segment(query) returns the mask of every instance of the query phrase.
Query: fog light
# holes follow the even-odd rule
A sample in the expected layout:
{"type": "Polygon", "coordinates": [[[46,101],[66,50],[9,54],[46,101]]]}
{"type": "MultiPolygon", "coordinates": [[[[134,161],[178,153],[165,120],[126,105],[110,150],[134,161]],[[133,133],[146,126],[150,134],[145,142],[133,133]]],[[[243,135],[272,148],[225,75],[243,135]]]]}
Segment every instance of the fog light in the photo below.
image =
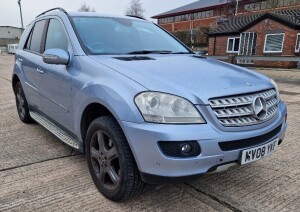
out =
{"type": "Polygon", "coordinates": [[[183,154],[187,154],[191,152],[192,150],[192,146],[189,144],[184,144],[181,148],[181,150],[183,154]]]}
{"type": "Polygon", "coordinates": [[[195,157],[200,155],[201,153],[201,149],[199,143],[196,141],[159,141],[158,143],[159,147],[164,155],[169,157],[184,158],[195,157]]]}

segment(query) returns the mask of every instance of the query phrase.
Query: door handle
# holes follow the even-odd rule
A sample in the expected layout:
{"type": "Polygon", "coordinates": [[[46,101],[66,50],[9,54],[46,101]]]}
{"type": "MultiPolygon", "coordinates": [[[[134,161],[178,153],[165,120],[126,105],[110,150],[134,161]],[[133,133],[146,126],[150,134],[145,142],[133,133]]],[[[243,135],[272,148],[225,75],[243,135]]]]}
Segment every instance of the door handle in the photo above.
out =
{"type": "Polygon", "coordinates": [[[36,69],[38,73],[39,71],[40,74],[44,74],[44,71],[38,68],[36,69]]]}
{"type": "Polygon", "coordinates": [[[22,63],[23,61],[23,59],[22,58],[18,58],[18,61],[22,63]]]}

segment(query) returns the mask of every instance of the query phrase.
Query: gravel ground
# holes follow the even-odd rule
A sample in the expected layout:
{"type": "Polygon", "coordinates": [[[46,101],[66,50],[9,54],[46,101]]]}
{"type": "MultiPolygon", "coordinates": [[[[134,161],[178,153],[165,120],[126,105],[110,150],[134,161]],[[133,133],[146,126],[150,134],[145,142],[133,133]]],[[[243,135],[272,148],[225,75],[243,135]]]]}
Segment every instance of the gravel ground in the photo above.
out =
{"type": "Polygon", "coordinates": [[[89,174],[84,156],[77,153],[63,144],[50,133],[37,124],[27,125],[20,122],[16,112],[14,98],[11,86],[11,72],[13,64],[13,56],[0,55],[0,179],[0,211],[252,211],[299,211],[300,205],[300,163],[298,158],[300,147],[299,143],[300,133],[300,72],[292,71],[256,70],[273,78],[278,82],[282,99],[288,104],[288,128],[285,140],[275,153],[265,159],[249,165],[235,167],[225,172],[215,174],[205,175],[194,181],[156,187],[152,187],[140,196],[127,202],[118,204],[106,200],[96,189],[89,174]]]}

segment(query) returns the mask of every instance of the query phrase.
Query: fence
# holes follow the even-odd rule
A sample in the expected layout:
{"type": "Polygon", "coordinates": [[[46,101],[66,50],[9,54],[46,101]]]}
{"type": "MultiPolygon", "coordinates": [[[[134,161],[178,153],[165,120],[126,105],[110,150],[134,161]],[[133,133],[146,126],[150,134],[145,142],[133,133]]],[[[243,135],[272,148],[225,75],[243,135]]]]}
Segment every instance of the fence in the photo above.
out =
{"type": "Polygon", "coordinates": [[[293,62],[300,62],[300,57],[294,56],[246,56],[236,55],[238,56],[232,55],[227,55],[225,56],[208,56],[206,57],[225,61],[234,64],[238,62],[236,61],[276,61],[293,62]]]}

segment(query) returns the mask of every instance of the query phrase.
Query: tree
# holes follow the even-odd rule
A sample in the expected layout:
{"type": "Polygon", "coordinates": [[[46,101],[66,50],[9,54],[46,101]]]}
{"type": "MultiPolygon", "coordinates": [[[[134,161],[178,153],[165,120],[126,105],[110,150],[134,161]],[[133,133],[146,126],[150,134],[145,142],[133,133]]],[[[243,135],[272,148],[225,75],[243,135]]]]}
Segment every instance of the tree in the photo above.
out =
{"type": "Polygon", "coordinates": [[[95,12],[97,11],[93,8],[91,8],[91,7],[86,5],[86,2],[84,2],[80,7],[78,10],[80,12],[95,12]]]}
{"type": "Polygon", "coordinates": [[[131,0],[131,1],[128,8],[126,9],[125,14],[128,15],[136,16],[140,17],[144,17],[144,13],[145,11],[142,4],[141,0],[131,0]]]}

